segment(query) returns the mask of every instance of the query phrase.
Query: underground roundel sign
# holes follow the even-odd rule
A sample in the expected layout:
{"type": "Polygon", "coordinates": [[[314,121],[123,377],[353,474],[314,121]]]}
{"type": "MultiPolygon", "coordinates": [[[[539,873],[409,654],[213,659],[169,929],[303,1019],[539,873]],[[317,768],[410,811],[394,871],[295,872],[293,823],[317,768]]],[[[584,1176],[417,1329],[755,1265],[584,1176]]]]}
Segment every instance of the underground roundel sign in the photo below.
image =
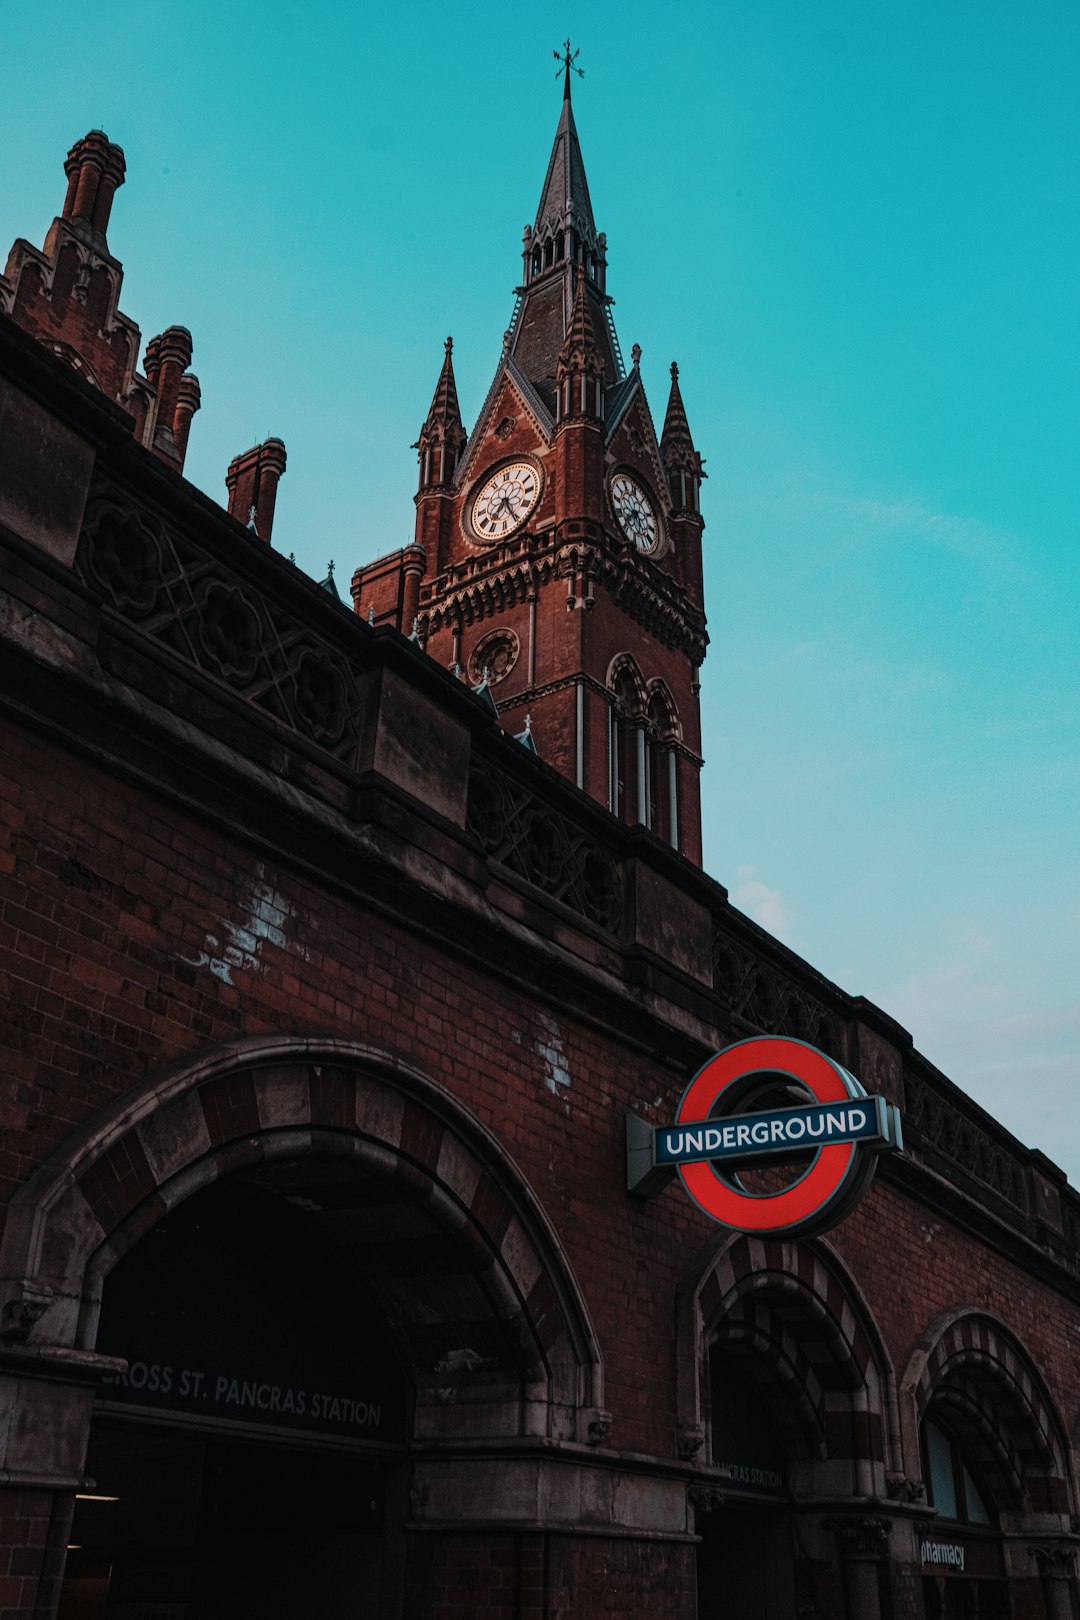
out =
{"type": "Polygon", "coordinates": [[[855,1077],[818,1049],[794,1039],[765,1036],[736,1043],[711,1057],[686,1088],[671,1126],[656,1127],[630,1114],[627,1120],[628,1190],[638,1196],[653,1197],[677,1173],[691,1199],[714,1220],[736,1232],[806,1238],[831,1228],[847,1215],[869,1187],[879,1152],[902,1148],[901,1115],[884,1097],[868,1095],[855,1077]],[[781,1165],[786,1159],[791,1169],[769,1190],[751,1190],[741,1177],[749,1170],[781,1165]]]}

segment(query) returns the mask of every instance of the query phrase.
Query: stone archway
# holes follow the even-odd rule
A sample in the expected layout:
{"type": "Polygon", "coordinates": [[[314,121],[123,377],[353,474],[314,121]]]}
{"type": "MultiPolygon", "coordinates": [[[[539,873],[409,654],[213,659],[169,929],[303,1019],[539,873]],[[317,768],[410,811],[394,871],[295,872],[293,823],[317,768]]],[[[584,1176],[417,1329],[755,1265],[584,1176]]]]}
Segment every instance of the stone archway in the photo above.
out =
{"type": "MultiPolygon", "coordinates": [[[[93,1119],[26,1184],[12,1204],[0,1254],[3,1337],[37,1356],[92,1357],[103,1279],[122,1254],[172,1206],[218,1177],[270,1163],[325,1158],[349,1160],[374,1183],[396,1183],[469,1256],[477,1311],[499,1321],[514,1350],[516,1390],[484,1418],[484,1432],[588,1440],[602,1404],[602,1369],[596,1337],[559,1241],[524,1180],[489,1133],[442,1087],[382,1052],[352,1043],[279,1037],[237,1043],[151,1079],[93,1119]]],[[[453,1421],[434,1408],[418,1415],[418,1431],[446,1434],[453,1421]]],[[[441,1387],[468,1379],[468,1357],[460,1368],[439,1369],[441,1387]]],[[[408,1341],[411,1325],[399,1307],[399,1330],[408,1341]]],[[[464,1349],[471,1321],[461,1321],[464,1349]]],[[[412,1336],[421,1376],[426,1369],[412,1336]]]]}
{"type": "Polygon", "coordinates": [[[807,1494],[884,1496],[887,1474],[898,1468],[899,1426],[894,1381],[889,1358],[858,1287],[832,1247],[822,1240],[799,1244],[737,1236],[712,1253],[679,1291],[679,1419],[684,1451],[688,1456],[708,1447],[708,1425],[706,1359],[710,1345],[719,1340],[737,1354],[752,1359],[794,1456],[799,1459],[796,1489],[807,1494]]]}
{"type": "Polygon", "coordinates": [[[560,1244],[526,1184],[489,1133],[441,1087],[397,1060],[355,1043],[281,1038],[238,1043],[153,1079],[98,1116],[35,1176],[13,1201],[0,1253],[0,1285],[5,1335],[29,1343],[92,1352],[102,1280],[119,1257],[172,1205],[215,1178],[252,1165],[315,1155],[351,1159],[374,1179],[399,1180],[474,1255],[491,1309],[502,1317],[517,1344],[526,1389],[516,1432],[584,1439],[602,1404],[602,1369],[594,1332],[560,1244]]]}
{"type": "Polygon", "coordinates": [[[531,1487],[560,1460],[550,1442],[598,1444],[607,1431],[601,1356],[589,1315],[556,1234],[523,1177],[494,1138],[446,1089],[386,1053],[344,1040],[270,1037],[241,1041],[157,1074],[95,1116],[26,1184],[12,1204],[0,1252],[0,1392],[10,1420],[3,1432],[5,1483],[50,1520],[37,1605],[42,1617],[54,1612],[75,1492],[80,1486],[96,1386],[123,1365],[95,1353],[104,1284],[115,1265],[169,1212],[218,1180],[255,1180],[289,1198],[319,1203],[330,1236],[343,1189],[362,1188],[346,1212],[352,1240],[362,1245],[389,1222],[396,1241],[382,1247],[368,1282],[406,1359],[415,1393],[410,1522],[440,1523],[479,1514],[482,1523],[507,1517],[506,1466],[517,1470],[531,1487]],[[520,1450],[510,1465],[493,1466],[486,1452],[511,1440],[520,1450]]]}
{"type": "Polygon", "coordinates": [[[901,1382],[901,1406],[905,1455],[909,1472],[919,1478],[923,1472],[921,1434],[927,1417],[946,1426],[963,1448],[993,1501],[1001,1532],[1002,1572],[1029,1614],[1072,1618],[1080,1599],[1076,1583],[1075,1488],[1065,1427],[1033,1357],[1012,1330],[977,1307],[961,1307],[941,1314],[930,1323],[911,1356],[901,1382]]]}
{"type": "Polygon", "coordinates": [[[930,1324],[910,1359],[902,1381],[905,1452],[912,1470],[920,1468],[920,1426],[931,1401],[954,1411],[961,1426],[970,1434],[984,1474],[998,1499],[1015,1511],[1069,1515],[1074,1501],[1064,1426],[1033,1359],[1010,1329],[975,1307],[946,1312],[930,1324]]]}
{"type": "MultiPolygon", "coordinates": [[[[887,1352],[860,1291],[836,1252],[824,1241],[798,1244],[742,1236],[713,1249],[679,1290],[678,1307],[680,1441],[684,1455],[719,1464],[713,1445],[714,1416],[709,1409],[710,1361],[717,1351],[742,1366],[766,1406],[787,1458],[787,1502],[740,1507],[741,1523],[730,1509],[731,1529],[716,1536],[713,1522],[703,1524],[703,1553],[714,1538],[713,1557],[732,1573],[756,1542],[758,1567],[741,1572],[746,1590],[776,1589],[762,1597],[767,1615],[785,1615],[801,1603],[811,1612],[856,1614],[866,1620],[882,1614],[889,1574],[886,1561],[891,1524],[874,1506],[886,1500],[900,1453],[895,1382],[887,1352]],[[786,1560],[789,1572],[782,1583],[777,1571],[786,1560]]],[[[719,1486],[727,1501],[739,1484],[719,1486]]],[[[725,1507],[708,1519],[723,1522],[725,1507]]]]}

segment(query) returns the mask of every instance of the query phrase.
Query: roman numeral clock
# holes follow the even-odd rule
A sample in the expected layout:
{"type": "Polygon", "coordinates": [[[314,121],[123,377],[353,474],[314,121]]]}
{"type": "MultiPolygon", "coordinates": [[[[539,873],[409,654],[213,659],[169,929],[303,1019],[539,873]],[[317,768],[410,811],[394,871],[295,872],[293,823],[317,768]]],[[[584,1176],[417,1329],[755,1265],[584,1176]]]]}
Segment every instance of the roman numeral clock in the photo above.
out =
{"type": "Polygon", "coordinates": [[[481,543],[488,543],[506,537],[522,526],[536,507],[542,489],[539,467],[528,461],[520,460],[502,465],[483,482],[467,509],[466,527],[470,538],[481,543]]]}

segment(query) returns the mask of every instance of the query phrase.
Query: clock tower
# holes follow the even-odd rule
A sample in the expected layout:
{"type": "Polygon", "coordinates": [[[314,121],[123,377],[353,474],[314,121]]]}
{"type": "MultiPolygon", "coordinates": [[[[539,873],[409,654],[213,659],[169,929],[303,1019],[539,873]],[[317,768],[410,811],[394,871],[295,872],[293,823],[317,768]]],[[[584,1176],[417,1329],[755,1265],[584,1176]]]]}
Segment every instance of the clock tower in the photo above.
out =
{"type": "Polygon", "coordinates": [[[596,228],[571,101],[567,60],[560,117],[534,223],[524,229],[522,278],[494,377],[470,435],[460,416],[449,338],[438,383],[418,440],[419,473],[414,544],[356,571],[353,599],[360,614],[418,635],[429,654],[493,699],[505,729],[530,741],[540,756],[628,824],[642,824],[697,864],[701,864],[699,674],[707,643],[703,605],[699,492],[704,468],[690,435],[674,364],[663,430],[658,440],[634,344],[629,370],[623,363],[607,290],[607,239],[596,228]]]}

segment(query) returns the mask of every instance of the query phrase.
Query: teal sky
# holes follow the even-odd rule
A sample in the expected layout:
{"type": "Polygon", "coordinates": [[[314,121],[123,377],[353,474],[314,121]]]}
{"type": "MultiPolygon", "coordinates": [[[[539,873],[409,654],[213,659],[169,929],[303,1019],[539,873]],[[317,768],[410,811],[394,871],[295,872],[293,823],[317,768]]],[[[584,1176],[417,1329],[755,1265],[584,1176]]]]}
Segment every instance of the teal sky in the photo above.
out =
{"type": "Polygon", "coordinates": [[[552,50],[570,32],[586,73],[573,95],[597,222],[609,238],[609,285],[624,353],[637,340],[654,415],[663,415],[669,361],[678,358],[689,421],[710,473],[703,495],[711,649],[703,672],[706,865],[744,908],[849,991],[869,996],[905,1025],[929,1057],[1080,1184],[1080,815],[1080,694],[1078,690],[1080,359],[1080,9],[1064,0],[914,0],[906,6],[781,0],[553,7],[205,3],[2,6],[0,241],[41,240],[64,195],[63,155],[93,125],[125,147],[129,176],[114,209],[109,243],[127,269],[123,306],[149,336],[174,321],[191,327],[205,404],[193,427],[187,476],[220,500],[229,457],[272,432],[288,445],[274,542],[318,578],[333,557],[343,588],[354,565],[411,538],[416,439],[451,332],[462,408],[471,423],[494,370],[560,107],[552,50]]]}

